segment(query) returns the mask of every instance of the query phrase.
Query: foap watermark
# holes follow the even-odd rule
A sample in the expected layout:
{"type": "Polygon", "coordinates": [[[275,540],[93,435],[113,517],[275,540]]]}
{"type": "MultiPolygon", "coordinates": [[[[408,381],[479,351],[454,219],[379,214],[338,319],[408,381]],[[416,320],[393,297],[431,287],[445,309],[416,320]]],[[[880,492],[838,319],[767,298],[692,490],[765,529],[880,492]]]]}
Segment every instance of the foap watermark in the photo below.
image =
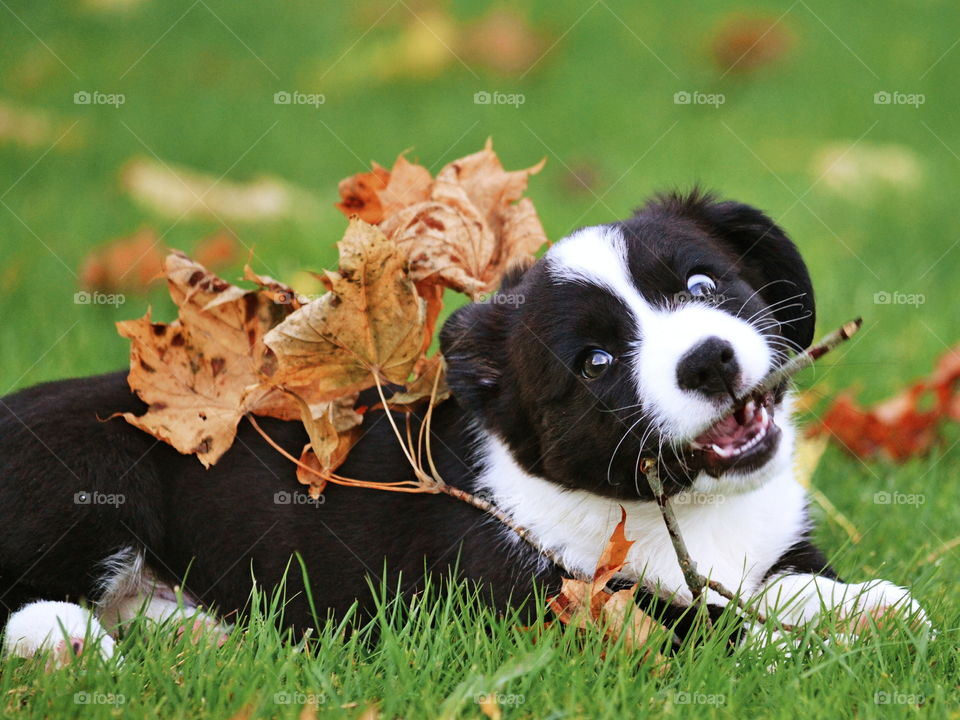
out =
{"type": "Polygon", "coordinates": [[[910,505],[919,506],[925,504],[925,495],[917,493],[908,493],[881,491],[875,493],[873,497],[874,504],[881,505],[910,505]]]}
{"type": "Polygon", "coordinates": [[[74,492],[73,501],[75,505],[105,505],[117,507],[125,503],[125,495],[118,493],[105,493],[97,491],[85,491],[74,492]]]}
{"type": "Polygon", "coordinates": [[[325,503],[325,499],[322,494],[315,498],[306,493],[300,492],[277,491],[274,495],[274,504],[279,505],[312,505],[318,508],[325,503]]]}
{"type": "Polygon", "coordinates": [[[484,704],[493,703],[498,706],[503,707],[515,707],[525,703],[525,696],[521,694],[512,694],[495,692],[489,693],[479,693],[474,698],[475,703],[480,704],[484,704]]]}
{"type": "Polygon", "coordinates": [[[690,492],[682,492],[675,495],[671,498],[672,503],[677,505],[707,506],[712,505],[723,505],[726,501],[726,496],[721,494],[690,492]]]}
{"type": "Polygon", "coordinates": [[[311,106],[317,109],[321,105],[325,104],[326,100],[324,93],[308,93],[297,91],[279,91],[274,93],[273,98],[274,105],[302,105],[311,106]]]}
{"type": "Polygon", "coordinates": [[[327,700],[327,696],[323,693],[305,693],[297,691],[282,691],[274,694],[273,699],[274,703],[280,705],[290,705],[303,706],[310,705],[314,706],[326,704],[327,700]]]}
{"type": "Polygon", "coordinates": [[[921,293],[906,293],[898,291],[889,292],[887,291],[879,291],[874,293],[873,300],[875,305],[909,305],[916,306],[923,305],[926,301],[925,295],[921,293]]]}
{"type": "Polygon", "coordinates": [[[695,302],[712,306],[719,306],[726,302],[727,299],[725,295],[719,293],[700,295],[696,295],[688,291],[680,291],[673,294],[673,300],[676,305],[680,305],[695,302]]]}
{"type": "Polygon", "coordinates": [[[925,103],[925,95],[921,93],[908,93],[897,91],[878,91],[874,93],[873,100],[874,104],[879,105],[906,105],[918,108],[925,103]]]}
{"type": "Polygon", "coordinates": [[[92,692],[86,691],[74,693],[73,699],[74,703],[80,705],[124,705],[126,701],[125,695],[118,693],[107,693],[95,691],[92,692]]]}
{"type": "Polygon", "coordinates": [[[714,107],[716,109],[725,103],[725,95],[721,93],[708,93],[697,91],[676,91],[673,96],[673,102],[677,105],[706,105],[714,107]]]}
{"type": "Polygon", "coordinates": [[[118,108],[126,102],[126,96],[122,93],[106,93],[98,91],[88,91],[82,90],[74,93],[73,98],[74,105],[106,105],[118,108]]]}
{"type": "Polygon", "coordinates": [[[87,291],[83,290],[75,293],[73,297],[75,305],[112,305],[117,307],[125,303],[125,295],[120,293],[105,293],[97,291],[87,291]]]}
{"type": "Polygon", "coordinates": [[[711,694],[699,692],[692,692],[678,691],[675,695],[674,699],[676,704],[683,704],[712,705],[717,706],[726,704],[726,698],[724,694],[711,694]]]}
{"type": "Polygon", "coordinates": [[[525,304],[525,295],[518,293],[513,293],[493,292],[491,293],[481,293],[476,299],[476,301],[496,305],[502,305],[516,307],[525,304]]]}
{"type": "Polygon", "coordinates": [[[919,705],[924,703],[925,699],[924,695],[920,693],[906,693],[895,690],[896,691],[878,691],[874,693],[874,703],[877,705],[919,705]]]}
{"type": "Polygon", "coordinates": [[[499,91],[488,91],[482,90],[474,93],[473,100],[474,104],[479,105],[509,105],[517,108],[525,103],[526,99],[524,94],[520,93],[507,93],[499,91]]]}

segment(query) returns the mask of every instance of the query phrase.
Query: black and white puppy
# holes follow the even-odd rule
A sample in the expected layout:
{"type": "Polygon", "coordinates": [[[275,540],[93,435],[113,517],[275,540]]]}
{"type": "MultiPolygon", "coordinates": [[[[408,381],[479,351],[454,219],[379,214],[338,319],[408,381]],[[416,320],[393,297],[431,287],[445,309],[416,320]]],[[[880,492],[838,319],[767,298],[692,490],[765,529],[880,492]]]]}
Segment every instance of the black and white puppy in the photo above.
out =
{"type": "MultiPolygon", "coordinates": [[[[794,625],[834,611],[845,616],[896,608],[923,616],[907,591],[886,581],[842,584],[809,539],[808,501],[791,468],[795,433],[786,388],[752,400],[699,438],[692,435],[722,402],[751,386],[793,350],[811,344],[816,311],[809,274],[795,246],[772,220],[754,208],[697,193],[657,197],[627,221],[582,229],[559,242],[525,272],[513,272],[490,302],[465,306],[453,314],[440,333],[453,396],[434,412],[432,445],[439,472],[450,483],[490,498],[573,571],[591,574],[624,506],[632,548],[621,580],[643,582],[642,604],[667,594],[675,601],[657,608],[668,619],[680,616],[689,595],[655,503],[638,467],[640,457],[657,456],[689,550],[702,572],[749,597],[762,596],[760,609],[794,625]]],[[[473,508],[442,495],[410,495],[330,487],[321,504],[306,502],[288,463],[244,422],[232,449],[210,470],[120,420],[100,421],[114,413],[146,409],[119,374],[56,382],[21,391],[0,401],[0,601],[10,613],[4,649],[22,656],[72,640],[82,626],[81,598],[93,604],[86,641],[103,638],[100,651],[110,654],[109,634],[143,608],[149,617],[215,624],[214,618],[194,614],[201,604],[230,619],[245,609],[253,578],[267,589],[280,583],[293,553],[301,554],[318,612],[342,614],[355,602],[372,607],[368,577],[409,594],[421,588],[425,574],[448,576],[452,569],[484,586],[485,596],[498,607],[528,603],[534,582],[553,591],[563,573],[509,531],[473,508]]],[[[340,472],[346,476],[386,482],[409,478],[410,472],[382,412],[370,412],[364,419],[364,434],[340,472]]],[[[285,622],[302,630],[314,622],[299,570],[287,574],[285,622]]],[[[267,420],[264,429],[293,454],[308,441],[301,424],[267,420]]]]}

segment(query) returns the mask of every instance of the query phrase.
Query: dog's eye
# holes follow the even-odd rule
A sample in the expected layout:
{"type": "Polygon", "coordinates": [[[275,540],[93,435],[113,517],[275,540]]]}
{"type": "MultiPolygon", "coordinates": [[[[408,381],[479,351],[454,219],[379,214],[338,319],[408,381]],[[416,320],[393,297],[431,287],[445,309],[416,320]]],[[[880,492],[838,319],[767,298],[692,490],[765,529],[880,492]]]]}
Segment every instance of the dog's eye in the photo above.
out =
{"type": "Polygon", "coordinates": [[[689,276],[687,282],[687,289],[691,296],[700,297],[713,295],[716,291],[716,284],[714,280],[705,274],[696,273],[689,276]]]}
{"type": "Polygon", "coordinates": [[[580,370],[581,375],[585,378],[589,380],[595,379],[604,373],[614,361],[613,355],[601,349],[593,349],[588,351],[584,357],[580,370]]]}

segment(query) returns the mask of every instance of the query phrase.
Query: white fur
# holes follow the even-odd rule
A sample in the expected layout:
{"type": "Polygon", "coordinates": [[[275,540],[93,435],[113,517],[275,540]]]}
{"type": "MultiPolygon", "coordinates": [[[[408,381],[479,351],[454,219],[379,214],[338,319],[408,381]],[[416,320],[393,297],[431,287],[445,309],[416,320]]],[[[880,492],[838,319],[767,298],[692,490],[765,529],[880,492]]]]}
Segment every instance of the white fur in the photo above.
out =
{"type": "Polygon", "coordinates": [[[85,649],[94,643],[104,660],[113,657],[115,646],[114,640],[91,613],[78,605],[64,602],[40,601],[26,605],[11,615],[4,632],[3,656],[31,657],[41,652],[50,652],[51,667],[60,667],[70,662],[73,655],[72,645],[79,644],[85,649]]]}
{"type": "MultiPolygon", "coordinates": [[[[565,490],[548,481],[528,474],[518,465],[503,442],[490,435],[484,440],[484,468],[479,482],[498,507],[509,513],[518,524],[528,529],[541,545],[557,553],[569,571],[591,576],[620,516],[621,504],[627,512],[626,537],[635,541],[622,574],[631,581],[642,577],[645,584],[687,600],[691,599],[656,503],[637,501],[620,502],[580,490],[565,490]]],[[[673,504],[685,541],[701,572],[731,588],[750,594],[759,588],[764,574],[806,529],[805,493],[790,473],[780,473],[759,488],[738,494],[713,496],[692,492],[674,499],[673,504]]],[[[711,603],[725,604],[721,597],[711,595],[711,603]]]]}
{"type": "Polygon", "coordinates": [[[618,229],[602,226],[582,229],[556,244],[548,255],[551,275],[558,280],[594,284],[609,291],[629,308],[638,327],[635,342],[634,373],[639,395],[649,415],[663,433],[675,441],[689,441],[704,419],[713,415],[723,399],[712,401],[695,392],[681,389],[677,381],[677,367],[681,358],[698,343],[714,335],[731,342],[742,373],[741,388],[748,388],[765,376],[772,366],[773,355],[760,333],[745,321],[725,311],[700,303],[687,303],[674,307],[656,307],[643,297],[630,277],[625,240],[618,229]]]}
{"type": "Polygon", "coordinates": [[[884,580],[874,580],[861,583],[847,584],[823,577],[809,574],[794,574],[784,573],[770,579],[763,588],[758,610],[764,615],[776,617],[780,622],[797,625],[812,621],[824,612],[834,614],[838,619],[855,621],[863,613],[893,609],[922,623],[929,622],[923,610],[906,589],[884,580]]]}
{"type": "MultiPolygon", "coordinates": [[[[794,429],[790,416],[791,397],[776,408],[775,418],[783,434],[778,450],[765,466],[749,474],[728,473],[718,480],[700,472],[689,491],[674,497],[672,503],[688,549],[703,574],[748,597],[762,592],[764,609],[793,624],[809,621],[824,609],[850,616],[860,611],[895,606],[922,613],[907,591],[883,580],[850,586],[810,575],[784,574],[765,584],[763,578],[778,559],[807,532],[806,493],[793,476],[794,429]]],[[[549,272],[556,281],[590,283],[613,293],[629,310],[637,326],[632,362],[638,399],[665,438],[676,444],[691,440],[693,432],[717,410],[713,402],[679,387],[675,371],[681,358],[700,341],[715,335],[731,343],[742,371],[741,388],[753,386],[771,369],[774,356],[761,334],[747,322],[717,308],[695,303],[658,307],[645,300],[630,276],[625,239],[619,230],[608,226],[582,229],[555,245],[548,254],[549,272]]],[[[656,503],[636,501],[621,502],[578,490],[568,490],[523,471],[503,442],[488,433],[482,441],[483,470],[479,485],[543,546],[557,554],[568,571],[590,577],[624,507],[627,514],[626,537],[634,542],[621,575],[689,602],[691,598],[656,503]]],[[[710,602],[722,605],[727,602],[710,590],[710,602]]]]}

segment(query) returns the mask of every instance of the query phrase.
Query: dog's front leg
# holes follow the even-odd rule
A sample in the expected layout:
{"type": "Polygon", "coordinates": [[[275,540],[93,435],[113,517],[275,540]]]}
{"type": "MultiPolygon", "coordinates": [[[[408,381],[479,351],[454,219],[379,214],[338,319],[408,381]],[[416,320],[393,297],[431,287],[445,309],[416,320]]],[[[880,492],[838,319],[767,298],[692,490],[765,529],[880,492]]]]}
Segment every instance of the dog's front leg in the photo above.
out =
{"type": "Polygon", "coordinates": [[[845,631],[855,633],[869,628],[871,621],[881,624],[895,615],[915,625],[929,625],[926,614],[906,589],[884,580],[878,580],[849,584],[815,574],[786,572],[773,576],[759,589],[757,609],[765,616],[793,626],[808,624],[827,614],[833,616],[845,631]]]}

